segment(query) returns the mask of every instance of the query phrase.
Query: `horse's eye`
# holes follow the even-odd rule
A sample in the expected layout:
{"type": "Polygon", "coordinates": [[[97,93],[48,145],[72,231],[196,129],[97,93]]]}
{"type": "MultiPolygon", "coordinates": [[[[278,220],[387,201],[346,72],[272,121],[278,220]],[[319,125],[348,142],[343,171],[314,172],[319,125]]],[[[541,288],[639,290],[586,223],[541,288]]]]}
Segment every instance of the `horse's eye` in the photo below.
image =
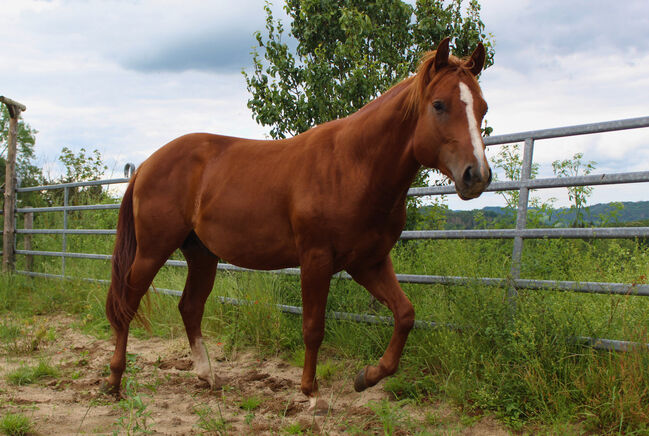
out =
{"type": "Polygon", "coordinates": [[[439,113],[444,111],[445,110],[445,106],[444,103],[440,100],[435,100],[432,105],[433,105],[433,108],[439,113]]]}

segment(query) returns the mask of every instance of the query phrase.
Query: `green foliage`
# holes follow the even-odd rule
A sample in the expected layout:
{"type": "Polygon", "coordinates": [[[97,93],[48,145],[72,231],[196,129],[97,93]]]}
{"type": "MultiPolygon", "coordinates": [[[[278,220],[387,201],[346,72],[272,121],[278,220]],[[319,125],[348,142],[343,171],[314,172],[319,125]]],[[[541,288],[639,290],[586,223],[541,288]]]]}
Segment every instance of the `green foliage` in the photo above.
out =
{"type": "MultiPolygon", "coordinates": [[[[38,132],[29,125],[25,123],[21,116],[18,121],[17,125],[16,152],[16,177],[21,186],[29,186],[38,185],[44,183],[44,179],[41,168],[34,164],[35,154],[34,148],[35,144],[35,136],[38,132]]],[[[0,184],[4,184],[6,171],[6,162],[8,142],[10,116],[7,107],[0,103],[0,184]]],[[[33,204],[40,195],[39,193],[24,193],[23,198],[26,204],[33,204]]]]}
{"type": "MultiPolygon", "coordinates": [[[[38,132],[23,121],[21,116],[18,121],[17,126],[17,134],[16,147],[17,145],[16,174],[22,181],[22,185],[29,184],[41,180],[41,170],[32,163],[35,156],[34,148],[35,142],[35,136],[38,132]]],[[[5,178],[5,170],[8,142],[10,116],[6,105],[0,104],[0,177],[3,182],[5,178]]]]}
{"type": "Polygon", "coordinates": [[[407,431],[412,425],[410,418],[401,408],[399,404],[394,404],[385,400],[381,401],[368,403],[369,408],[373,411],[382,425],[384,435],[389,436],[400,434],[407,431]]]}
{"type": "Polygon", "coordinates": [[[149,397],[139,392],[141,388],[135,377],[128,377],[124,383],[124,397],[117,403],[117,407],[123,413],[114,424],[117,428],[113,433],[114,435],[121,434],[149,434],[153,433],[150,423],[151,414],[145,401],[149,397]]]}
{"type": "MultiPolygon", "coordinates": [[[[596,162],[592,161],[582,162],[583,153],[575,153],[572,158],[563,160],[555,160],[552,164],[554,174],[559,177],[572,177],[590,174],[596,167],[596,162]]],[[[583,213],[588,197],[592,194],[593,188],[588,186],[573,186],[567,188],[569,201],[573,202],[575,213],[575,220],[573,224],[576,227],[584,227],[584,222],[583,213]]]]}
{"type": "Polygon", "coordinates": [[[88,154],[83,147],[75,154],[72,150],[67,147],[63,147],[59,160],[65,166],[65,173],[60,179],[60,183],[67,183],[85,181],[99,180],[107,169],[107,166],[103,163],[101,155],[97,149],[88,154]]]}
{"type": "Polygon", "coordinates": [[[31,420],[26,416],[20,413],[16,414],[10,413],[6,413],[0,420],[0,430],[4,434],[8,436],[25,436],[32,431],[32,427],[31,420]]]}
{"type": "MultiPolygon", "coordinates": [[[[107,168],[98,149],[88,153],[84,147],[76,153],[64,146],[58,159],[64,167],[64,173],[58,178],[53,179],[46,175],[41,168],[33,163],[36,157],[34,149],[37,131],[23,121],[21,116],[17,125],[16,177],[20,180],[20,187],[95,180],[101,179],[107,168]]],[[[19,206],[42,206],[62,203],[63,193],[48,191],[46,192],[30,192],[20,194],[18,201],[19,206]]],[[[10,117],[8,110],[5,105],[0,104],[0,179],[4,182],[10,117]]],[[[70,189],[70,204],[79,204],[91,198],[98,202],[108,198],[100,186],[93,187],[70,189]]]]}
{"type": "Polygon", "coordinates": [[[494,52],[491,42],[484,33],[484,25],[480,18],[480,6],[477,1],[470,1],[463,16],[461,1],[420,0],[413,6],[400,0],[359,1],[355,0],[286,0],[285,9],[291,21],[287,41],[283,40],[285,34],[284,23],[274,18],[270,5],[266,4],[266,36],[256,33],[259,50],[253,51],[253,72],[244,74],[251,98],[247,103],[258,123],[271,127],[271,136],[275,139],[297,134],[317,124],[343,117],[359,109],[395,83],[414,71],[423,52],[433,49],[437,43],[447,36],[452,38],[456,55],[469,55],[479,40],[485,42],[488,54],[487,65],[492,65],[494,52]]]}
{"type": "Polygon", "coordinates": [[[304,429],[302,423],[298,422],[297,422],[290,424],[283,428],[282,430],[282,434],[291,435],[299,435],[304,434],[304,429]]]}
{"type": "Polygon", "coordinates": [[[17,369],[8,373],[6,377],[9,383],[20,386],[35,383],[45,378],[50,378],[58,376],[58,370],[42,359],[37,366],[33,367],[25,366],[21,366],[17,369]]]}
{"type": "MultiPolygon", "coordinates": [[[[494,49],[491,41],[485,34],[478,1],[473,0],[463,9],[461,0],[420,0],[413,6],[401,0],[376,0],[370,1],[348,0],[286,0],[284,8],[290,19],[290,30],[285,34],[284,24],[274,17],[269,2],[264,7],[266,14],[266,36],[259,32],[255,34],[258,46],[253,52],[253,72],[243,72],[251,97],[247,102],[256,121],[262,125],[271,127],[270,136],[277,139],[301,133],[316,125],[351,114],[415,70],[423,53],[432,49],[445,37],[452,37],[455,55],[467,56],[480,40],[487,46],[487,67],[493,64],[494,49]]],[[[422,204],[420,199],[409,198],[406,229],[415,229],[420,218],[417,207],[422,204]]],[[[420,171],[412,186],[427,186],[428,171],[420,171]]]]}
{"type": "Polygon", "coordinates": [[[25,354],[37,351],[42,345],[52,341],[55,337],[54,331],[39,323],[34,322],[33,319],[27,319],[22,322],[18,322],[14,320],[5,319],[0,322],[0,349],[9,354],[25,354]]]}
{"type": "Polygon", "coordinates": [[[255,396],[250,396],[252,397],[247,397],[242,400],[239,404],[239,407],[244,410],[249,412],[255,410],[261,405],[262,401],[261,397],[255,396]]]}
{"type": "Polygon", "coordinates": [[[229,434],[229,426],[223,416],[220,408],[220,404],[218,404],[218,416],[215,416],[216,414],[209,405],[198,406],[194,408],[194,412],[199,418],[196,425],[202,430],[209,432],[211,434],[224,435],[229,434]]]}
{"type": "MultiPolygon", "coordinates": [[[[507,144],[501,147],[497,155],[492,158],[492,166],[496,169],[503,170],[506,180],[518,181],[521,180],[522,156],[519,144],[507,144]]],[[[511,191],[500,191],[497,193],[503,197],[506,203],[506,207],[512,210],[518,209],[519,195],[519,190],[513,190],[511,191]]],[[[536,207],[540,206],[540,200],[530,194],[529,206],[536,207]]],[[[530,178],[534,179],[538,174],[539,164],[532,164],[531,173],[530,178]]],[[[494,173],[494,180],[497,180],[497,175],[494,173]]]]}

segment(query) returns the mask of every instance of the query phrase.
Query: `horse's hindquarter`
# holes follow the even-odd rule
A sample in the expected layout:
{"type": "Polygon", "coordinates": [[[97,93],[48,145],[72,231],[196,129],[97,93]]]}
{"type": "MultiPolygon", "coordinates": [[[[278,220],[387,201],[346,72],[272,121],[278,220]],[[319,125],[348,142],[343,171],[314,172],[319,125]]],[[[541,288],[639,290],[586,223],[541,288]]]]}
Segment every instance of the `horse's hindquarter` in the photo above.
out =
{"type": "Polygon", "coordinates": [[[186,238],[193,228],[193,218],[201,183],[201,179],[206,163],[225,149],[228,139],[207,134],[191,134],[177,138],[159,149],[139,166],[134,180],[133,205],[138,249],[152,253],[163,252],[176,249],[186,238]]]}

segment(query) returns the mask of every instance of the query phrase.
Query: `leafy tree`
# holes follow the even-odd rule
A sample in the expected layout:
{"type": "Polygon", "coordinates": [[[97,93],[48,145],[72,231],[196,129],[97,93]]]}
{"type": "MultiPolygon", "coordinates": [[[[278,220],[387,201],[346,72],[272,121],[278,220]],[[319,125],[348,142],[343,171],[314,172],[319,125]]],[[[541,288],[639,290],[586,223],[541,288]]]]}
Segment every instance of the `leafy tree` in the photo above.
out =
{"type": "MultiPolygon", "coordinates": [[[[502,147],[496,156],[492,158],[492,163],[493,167],[502,170],[507,180],[517,181],[521,180],[522,160],[521,152],[519,144],[507,144],[502,147]]],[[[534,194],[534,190],[530,190],[528,200],[528,225],[535,227],[549,224],[551,220],[553,212],[553,204],[556,198],[550,198],[544,201],[538,196],[534,194]]],[[[501,191],[497,193],[505,199],[508,220],[502,221],[497,224],[507,226],[513,224],[517,213],[520,193],[519,189],[510,191],[501,191]]],[[[539,165],[533,162],[531,170],[530,178],[534,179],[538,175],[539,165]]],[[[494,173],[494,180],[499,179],[494,173]]]]}
{"type": "MultiPolygon", "coordinates": [[[[354,112],[415,70],[423,53],[434,48],[444,37],[451,36],[455,55],[468,56],[480,40],[487,48],[487,66],[493,65],[493,44],[484,32],[484,25],[480,18],[480,6],[477,0],[470,0],[466,8],[462,7],[463,0],[417,0],[415,7],[401,0],[286,0],[284,8],[291,21],[290,29],[287,33],[282,22],[274,18],[269,2],[265,4],[266,18],[266,35],[258,31],[255,35],[258,45],[253,52],[253,72],[243,72],[251,97],[247,102],[256,121],[262,125],[271,127],[270,136],[276,139],[301,133],[316,125],[335,119],[344,117],[354,112]]],[[[417,207],[421,202],[417,199],[409,199],[409,210],[407,228],[414,228],[419,219],[417,207]]],[[[413,186],[426,186],[428,172],[421,171],[413,186]]]]}
{"type": "MultiPolygon", "coordinates": [[[[582,161],[583,153],[575,153],[571,159],[555,160],[552,164],[554,174],[559,177],[567,177],[585,175],[590,174],[596,167],[597,162],[593,161],[586,162],[582,161]]],[[[585,224],[583,216],[588,197],[592,194],[593,188],[588,186],[573,186],[568,188],[568,198],[574,204],[575,217],[574,226],[582,228],[585,224]]]]}
{"type": "Polygon", "coordinates": [[[285,30],[282,22],[274,18],[270,5],[266,2],[266,37],[260,31],[255,34],[259,48],[253,51],[253,70],[250,74],[243,72],[251,97],[247,103],[257,122],[271,128],[270,135],[276,139],[300,133],[318,124],[347,115],[359,109],[395,83],[414,72],[423,53],[432,49],[446,36],[452,37],[455,55],[467,56],[480,40],[487,48],[487,67],[493,63],[494,50],[491,42],[484,32],[484,25],[480,18],[480,4],[475,0],[470,1],[463,16],[461,0],[418,0],[415,7],[401,0],[286,0],[284,8],[291,20],[288,42],[284,40],[285,30]]]}
{"type": "Polygon", "coordinates": [[[72,150],[64,146],[58,159],[65,167],[65,174],[61,176],[60,183],[68,183],[85,181],[100,180],[104,174],[108,167],[103,162],[101,153],[96,149],[87,154],[85,148],[81,148],[79,152],[75,154],[72,150]]]}
{"type": "MultiPolygon", "coordinates": [[[[23,186],[39,183],[43,181],[43,176],[40,168],[32,164],[35,157],[34,149],[35,143],[35,136],[38,132],[27,124],[20,118],[17,124],[16,157],[16,177],[20,179],[23,186]]],[[[3,184],[5,179],[5,172],[8,141],[10,116],[6,105],[0,104],[0,176],[3,184]]]]}
{"type": "MultiPolygon", "coordinates": [[[[104,163],[100,152],[96,149],[91,152],[87,152],[85,148],[81,148],[76,154],[67,147],[63,147],[61,154],[58,159],[64,166],[65,172],[58,181],[60,183],[68,183],[97,180],[101,179],[108,167],[104,163]]],[[[99,201],[103,199],[105,195],[101,186],[95,186],[70,188],[69,195],[69,200],[70,204],[86,204],[99,201]]]]}
{"type": "MultiPolygon", "coordinates": [[[[522,161],[520,146],[519,144],[508,144],[501,147],[500,151],[492,160],[492,164],[494,168],[498,168],[502,170],[507,180],[518,181],[521,179],[522,161]]],[[[507,209],[517,210],[520,194],[518,190],[511,191],[501,191],[497,193],[505,199],[507,209]]],[[[532,164],[531,173],[530,177],[533,179],[537,176],[539,168],[539,164],[532,164]]],[[[538,205],[539,199],[530,197],[530,203],[533,205],[538,205]]],[[[494,173],[494,178],[497,179],[497,177],[494,173]]]]}

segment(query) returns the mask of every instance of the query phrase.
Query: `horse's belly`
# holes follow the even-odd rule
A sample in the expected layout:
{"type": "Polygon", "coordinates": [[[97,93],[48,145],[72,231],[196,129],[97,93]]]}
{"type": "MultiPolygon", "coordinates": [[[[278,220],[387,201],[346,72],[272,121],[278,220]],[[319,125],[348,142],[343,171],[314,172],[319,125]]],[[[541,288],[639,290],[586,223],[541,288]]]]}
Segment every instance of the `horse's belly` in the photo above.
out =
{"type": "Polygon", "coordinates": [[[295,247],[294,239],[290,233],[279,229],[257,228],[250,226],[246,228],[214,226],[197,226],[196,233],[209,250],[221,259],[236,266],[253,269],[269,270],[295,266],[299,264],[297,251],[295,247]]]}

